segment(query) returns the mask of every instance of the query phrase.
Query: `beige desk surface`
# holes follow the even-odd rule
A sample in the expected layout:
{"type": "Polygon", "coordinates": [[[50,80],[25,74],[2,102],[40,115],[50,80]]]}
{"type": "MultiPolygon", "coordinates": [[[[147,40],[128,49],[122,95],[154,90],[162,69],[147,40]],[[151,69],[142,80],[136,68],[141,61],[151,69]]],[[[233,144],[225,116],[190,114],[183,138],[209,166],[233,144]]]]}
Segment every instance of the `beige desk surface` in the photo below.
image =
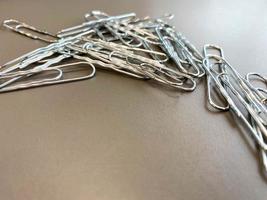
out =
{"type": "MultiPolygon", "coordinates": [[[[195,92],[185,94],[166,90],[165,88],[105,71],[98,71],[95,78],[85,81],[3,94],[0,97],[0,200],[86,200],[90,199],[101,200],[206,200],[210,199],[223,200],[263,200],[267,198],[267,183],[260,172],[257,154],[241,130],[237,128],[229,114],[215,113],[209,112],[206,105],[204,81],[200,84],[195,92]]],[[[267,2],[263,0],[245,1],[241,0],[237,1],[205,0],[201,1],[171,0],[160,1],[156,0],[139,1],[123,0],[112,1],[106,0],[91,1],[81,0],[70,1],[0,0],[0,20],[15,18],[54,32],[60,29],[81,23],[85,12],[94,9],[101,9],[111,14],[118,14],[134,11],[140,16],[150,15],[156,16],[169,12],[176,14],[174,22],[178,30],[182,31],[199,49],[206,43],[214,43],[222,46],[229,61],[241,72],[257,71],[266,74],[267,52],[267,15],[266,10],[267,2]]],[[[31,40],[2,29],[0,33],[0,59],[2,63],[43,45],[41,42],[31,40]]]]}

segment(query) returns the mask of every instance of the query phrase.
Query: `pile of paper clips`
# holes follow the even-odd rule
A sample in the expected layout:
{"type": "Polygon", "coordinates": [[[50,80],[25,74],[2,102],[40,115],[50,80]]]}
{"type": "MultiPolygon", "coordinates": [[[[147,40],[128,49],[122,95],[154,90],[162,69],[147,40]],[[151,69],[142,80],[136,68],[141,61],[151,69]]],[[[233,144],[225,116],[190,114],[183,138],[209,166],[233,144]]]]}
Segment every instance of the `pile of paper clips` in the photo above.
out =
{"type": "Polygon", "coordinates": [[[163,85],[185,91],[193,91],[196,87],[198,80],[205,76],[207,80],[208,96],[209,104],[219,111],[233,111],[237,121],[241,122],[258,145],[265,170],[267,170],[267,128],[267,90],[263,88],[258,88],[250,83],[252,79],[267,84],[267,79],[256,73],[250,73],[243,77],[226,61],[222,48],[212,45],[205,45],[203,55],[180,33],[176,32],[175,28],[166,22],[174,17],[168,14],[160,18],[138,18],[135,13],[113,16],[100,11],[93,11],[85,15],[85,22],[79,25],[59,31],[56,35],[12,19],[4,21],[3,25],[7,28],[30,38],[40,40],[49,44],[48,45],[28,53],[1,66],[0,71],[0,92],[6,92],[21,89],[88,79],[94,77],[97,68],[109,69],[135,78],[154,81],[163,85]],[[72,76],[68,78],[67,74],[73,74],[82,69],[87,69],[86,75],[72,76]],[[223,100],[224,104],[218,102],[218,98],[215,98],[215,93],[223,100]]]}

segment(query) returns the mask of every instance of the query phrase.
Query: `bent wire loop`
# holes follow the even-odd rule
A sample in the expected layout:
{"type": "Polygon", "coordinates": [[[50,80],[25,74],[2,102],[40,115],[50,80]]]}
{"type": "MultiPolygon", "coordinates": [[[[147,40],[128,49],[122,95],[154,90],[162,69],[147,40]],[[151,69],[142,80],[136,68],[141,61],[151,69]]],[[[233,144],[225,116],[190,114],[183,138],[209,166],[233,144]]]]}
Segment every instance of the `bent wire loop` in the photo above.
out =
{"type": "Polygon", "coordinates": [[[49,78],[44,78],[39,80],[29,81],[25,83],[17,83],[13,81],[13,84],[9,86],[4,87],[0,87],[0,93],[5,92],[17,90],[30,88],[43,86],[47,85],[51,85],[70,82],[78,81],[92,78],[95,74],[96,70],[94,65],[88,62],[83,62],[79,61],[79,62],[57,65],[40,70],[35,70],[37,69],[30,70],[16,74],[16,73],[5,74],[4,76],[0,78],[0,81],[6,78],[15,77],[19,75],[22,79],[24,81],[28,79],[32,76],[41,75],[39,74],[50,72],[54,72],[55,74],[53,77],[49,78]],[[77,65],[81,65],[81,67],[89,69],[90,72],[86,75],[81,76],[72,78],[64,78],[64,73],[65,75],[64,69],[66,69],[69,67],[75,66],[77,65]]]}
{"type": "MultiPolygon", "coordinates": [[[[225,105],[226,106],[220,105],[218,105],[212,97],[212,87],[211,89],[214,80],[208,72],[206,76],[207,90],[207,95],[209,104],[219,111],[228,111],[229,109],[229,104],[225,105]]],[[[206,59],[205,62],[206,70],[209,70],[210,73],[214,73],[218,75],[220,73],[225,73],[225,69],[224,65],[219,58],[216,63],[210,63],[211,61],[211,59],[206,59]],[[214,70],[213,71],[213,66],[215,65],[218,64],[220,72],[219,73],[214,70]]],[[[224,54],[222,49],[216,45],[206,44],[204,47],[203,51],[204,53],[204,57],[209,57],[210,55],[214,55],[214,51],[218,52],[215,54],[217,55],[223,59],[224,59],[224,54]],[[213,54],[211,54],[207,51],[212,50],[213,50],[213,54]]],[[[225,99],[224,96],[223,98],[225,99]]]]}
{"type": "Polygon", "coordinates": [[[11,30],[20,34],[36,40],[39,40],[50,43],[56,42],[58,38],[57,36],[48,32],[47,31],[38,29],[32,26],[14,19],[8,19],[3,22],[3,26],[11,30]],[[42,35],[44,37],[42,37],[38,35],[42,35]]]}

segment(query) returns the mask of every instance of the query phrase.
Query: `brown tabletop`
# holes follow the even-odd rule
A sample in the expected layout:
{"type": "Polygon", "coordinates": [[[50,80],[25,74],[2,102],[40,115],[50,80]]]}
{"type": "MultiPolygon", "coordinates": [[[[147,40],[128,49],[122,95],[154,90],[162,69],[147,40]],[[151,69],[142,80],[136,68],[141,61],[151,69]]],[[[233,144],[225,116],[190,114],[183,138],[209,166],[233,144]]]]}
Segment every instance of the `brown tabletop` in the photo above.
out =
{"type": "MultiPolygon", "coordinates": [[[[91,80],[8,93],[0,94],[0,200],[86,200],[90,199],[103,200],[175,200],[179,199],[202,200],[212,199],[221,200],[261,200],[266,199],[267,191],[266,181],[259,166],[258,154],[246,133],[236,126],[229,113],[211,113],[207,107],[204,80],[193,93],[183,93],[168,90],[161,86],[119,75],[108,71],[98,70],[96,76],[91,80]]],[[[93,1],[79,0],[71,1],[1,0],[0,5],[0,20],[14,18],[53,32],[83,22],[83,14],[93,9],[100,9],[110,14],[120,14],[133,11],[140,16],[158,16],[167,12],[176,14],[173,22],[182,33],[200,49],[207,43],[218,44],[224,48],[226,57],[242,74],[252,71],[267,74],[266,66],[267,58],[267,15],[266,10],[267,2],[262,0],[248,1],[228,1],[210,0],[198,1],[188,0],[112,1],[104,0],[93,1]]],[[[4,63],[38,47],[45,46],[42,42],[34,41],[2,29],[0,33],[0,62],[4,63]]]]}

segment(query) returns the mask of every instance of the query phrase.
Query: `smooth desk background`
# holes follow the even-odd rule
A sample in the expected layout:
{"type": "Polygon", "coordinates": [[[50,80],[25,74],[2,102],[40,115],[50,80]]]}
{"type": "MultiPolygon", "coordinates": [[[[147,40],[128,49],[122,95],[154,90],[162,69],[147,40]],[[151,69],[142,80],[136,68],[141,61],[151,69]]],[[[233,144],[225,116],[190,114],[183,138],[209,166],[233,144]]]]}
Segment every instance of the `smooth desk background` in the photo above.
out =
{"type": "MultiPolygon", "coordinates": [[[[165,88],[105,71],[97,71],[96,77],[91,80],[67,84],[8,93],[0,95],[0,200],[27,200],[31,199],[42,200],[89,200],[176,200],[180,199],[201,200],[213,199],[220,200],[252,200],[266,200],[267,190],[267,183],[259,171],[257,156],[249,145],[244,135],[234,124],[230,114],[221,114],[209,112],[206,107],[205,90],[203,81],[194,93],[184,93],[168,91],[165,88]]],[[[267,15],[266,10],[267,2],[263,0],[247,1],[214,1],[210,0],[198,1],[175,0],[155,1],[124,1],[84,1],[80,0],[70,1],[0,0],[0,20],[14,18],[55,32],[60,29],[81,23],[85,12],[95,9],[101,9],[111,14],[117,14],[134,11],[140,16],[150,15],[155,17],[168,12],[176,14],[174,22],[178,30],[183,32],[199,49],[206,43],[214,43],[222,46],[229,61],[241,72],[257,71],[266,74],[267,50],[267,15]]],[[[43,45],[40,41],[33,41],[5,30],[0,30],[0,59],[2,63],[43,45]]]]}

